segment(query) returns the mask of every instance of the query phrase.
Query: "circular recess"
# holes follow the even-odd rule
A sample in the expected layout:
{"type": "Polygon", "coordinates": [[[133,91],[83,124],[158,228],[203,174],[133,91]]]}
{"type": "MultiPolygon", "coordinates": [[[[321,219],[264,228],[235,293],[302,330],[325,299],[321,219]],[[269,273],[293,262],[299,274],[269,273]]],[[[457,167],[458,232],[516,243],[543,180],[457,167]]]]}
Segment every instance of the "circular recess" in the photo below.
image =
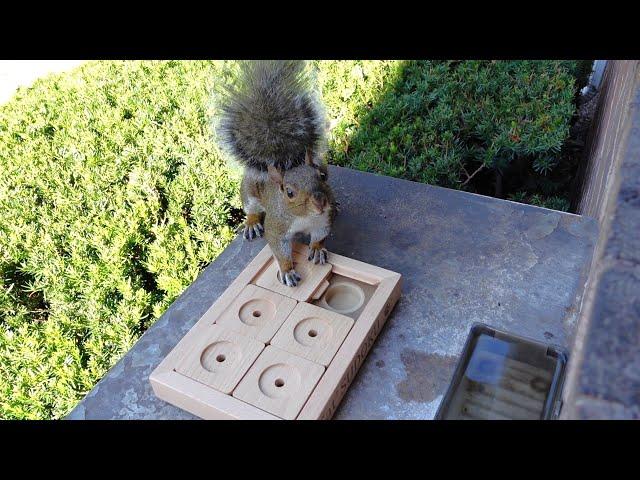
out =
{"type": "Polygon", "coordinates": [[[211,344],[203,351],[200,357],[200,362],[203,368],[208,371],[214,372],[222,368],[231,368],[241,357],[241,351],[239,347],[228,341],[219,341],[211,344]]]}
{"type": "Polygon", "coordinates": [[[275,317],[276,309],[275,304],[268,299],[254,298],[243,304],[238,313],[238,316],[241,322],[250,326],[259,326],[268,322],[275,317]]]}
{"type": "Polygon", "coordinates": [[[339,313],[344,314],[352,313],[358,310],[364,304],[365,298],[364,291],[356,284],[348,282],[336,282],[328,287],[320,301],[320,306],[339,313]]]}
{"type": "Polygon", "coordinates": [[[334,331],[330,323],[325,319],[317,317],[308,317],[297,323],[293,330],[293,338],[301,345],[309,347],[315,347],[321,344],[323,345],[330,341],[334,333],[334,331]]]}
{"type": "Polygon", "coordinates": [[[285,398],[291,396],[300,388],[302,377],[297,367],[288,364],[280,363],[269,366],[265,369],[259,377],[258,384],[260,391],[265,395],[271,398],[285,398]]]}

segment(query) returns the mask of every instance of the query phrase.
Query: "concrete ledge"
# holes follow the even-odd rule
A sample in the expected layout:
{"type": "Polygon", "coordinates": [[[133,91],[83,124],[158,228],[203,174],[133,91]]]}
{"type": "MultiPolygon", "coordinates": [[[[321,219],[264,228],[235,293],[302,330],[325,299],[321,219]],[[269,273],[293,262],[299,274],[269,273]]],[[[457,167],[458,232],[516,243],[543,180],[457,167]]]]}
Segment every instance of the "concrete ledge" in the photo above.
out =
{"type": "MultiPolygon", "coordinates": [[[[331,167],[330,179],[342,208],[327,246],[331,251],[402,273],[404,285],[401,298],[351,386],[334,418],[343,419],[432,419],[449,382],[471,324],[477,321],[516,333],[568,347],[573,342],[579,306],[597,234],[597,224],[593,219],[443,188],[331,167]]],[[[264,245],[263,240],[247,243],[238,238],[217,258],[111,370],[67,418],[74,419],[186,419],[194,417],[154,397],[147,376],[264,245]]]]}

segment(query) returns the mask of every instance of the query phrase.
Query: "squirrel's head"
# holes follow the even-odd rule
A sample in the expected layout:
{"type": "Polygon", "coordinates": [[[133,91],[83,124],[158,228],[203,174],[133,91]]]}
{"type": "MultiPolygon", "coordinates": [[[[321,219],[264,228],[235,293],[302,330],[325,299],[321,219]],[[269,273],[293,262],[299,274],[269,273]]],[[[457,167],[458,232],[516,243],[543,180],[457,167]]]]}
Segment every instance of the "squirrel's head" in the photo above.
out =
{"type": "Polygon", "coordinates": [[[289,212],[297,216],[322,215],[332,207],[332,193],[327,181],[327,170],[325,166],[316,165],[313,161],[308,151],[305,158],[305,163],[285,171],[279,169],[273,166],[268,167],[269,179],[277,185],[284,199],[285,204],[289,206],[289,212]]]}

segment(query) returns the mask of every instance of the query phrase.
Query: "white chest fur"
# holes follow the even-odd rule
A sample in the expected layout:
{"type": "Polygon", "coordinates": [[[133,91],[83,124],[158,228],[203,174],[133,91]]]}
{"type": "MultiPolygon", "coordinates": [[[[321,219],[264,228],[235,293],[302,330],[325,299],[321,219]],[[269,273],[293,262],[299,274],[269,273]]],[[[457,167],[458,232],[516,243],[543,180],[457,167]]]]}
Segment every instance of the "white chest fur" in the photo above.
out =
{"type": "Polygon", "coordinates": [[[321,240],[328,235],[330,228],[328,210],[323,213],[324,214],[305,217],[296,217],[290,227],[287,236],[291,238],[297,233],[302,233],[311,235],[313,241],[321,240]]]}

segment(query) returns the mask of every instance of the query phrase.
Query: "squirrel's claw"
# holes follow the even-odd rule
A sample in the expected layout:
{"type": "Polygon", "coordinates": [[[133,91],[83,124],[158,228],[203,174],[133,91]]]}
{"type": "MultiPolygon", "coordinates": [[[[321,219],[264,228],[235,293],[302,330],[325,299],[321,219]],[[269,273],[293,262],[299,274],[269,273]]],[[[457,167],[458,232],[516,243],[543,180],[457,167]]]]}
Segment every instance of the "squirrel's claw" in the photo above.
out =
{"type": "Polygon", "coordinates": [[[308,260],[313,262],[315,264],[319,264],[324,265],[327,261],[327,252],[326,248],[317,248],[309,247],[308,252],[308,260]]]}
{"type": "Polygon", "coordinates": [[[264,231],[264,227],[259,223],[256,223],[251,225],[246,224],[243,231],[243,235],[245,239],[250,241],[255,238],[262,237],[264,231]]]}
{"type": "Polygon", "coordinates": [[[301,279],[300,275],[292,269],[282,275],[279,271],[278,273],[278,277],[283,284],[291,287],[295,287],[301,279]]]}
{"type": "Polygon", "coordinates": [[[253,229],[256,236],[257,237],[262,237],[263,235],[264,229],[263,225],[259,223],[255,225],[254,224],[253,229]]]}

